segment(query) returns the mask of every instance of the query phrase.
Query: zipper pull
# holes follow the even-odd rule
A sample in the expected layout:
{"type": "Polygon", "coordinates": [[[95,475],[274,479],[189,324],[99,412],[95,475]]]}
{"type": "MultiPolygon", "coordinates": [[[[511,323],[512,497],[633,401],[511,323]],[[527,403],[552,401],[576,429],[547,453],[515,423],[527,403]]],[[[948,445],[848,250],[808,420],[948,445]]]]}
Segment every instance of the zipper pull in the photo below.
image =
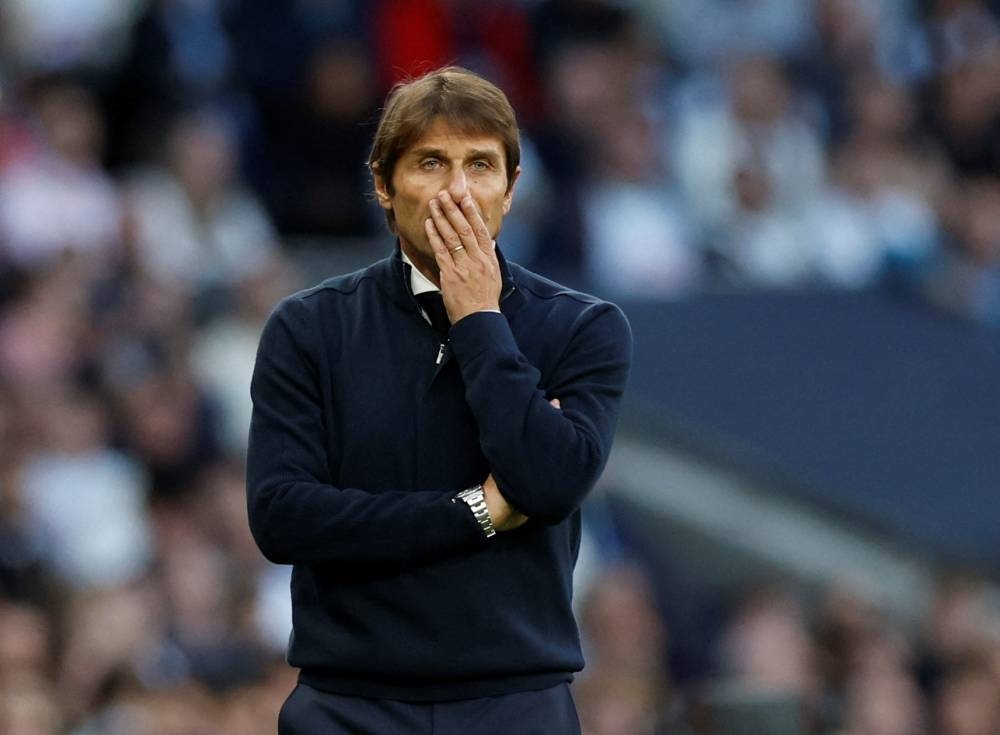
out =
{"type": "Polygon", "coordinates": [[[446,348],[446,343],[441,343],[439,349],[435,363],[436,365],[440,365],[444,357],[446,348]]]}

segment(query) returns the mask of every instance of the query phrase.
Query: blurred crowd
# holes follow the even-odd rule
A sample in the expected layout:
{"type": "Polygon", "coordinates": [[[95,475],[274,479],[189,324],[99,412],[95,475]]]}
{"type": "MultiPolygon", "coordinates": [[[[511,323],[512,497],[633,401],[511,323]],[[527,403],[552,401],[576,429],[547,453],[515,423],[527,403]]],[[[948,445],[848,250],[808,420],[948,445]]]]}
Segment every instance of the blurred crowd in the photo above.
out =
{"type": "MultiPolygon", "coordinates": [[[[0,0],[0,732],[21,735],[250,735],[274,732],[274,714],[295,680],[282,657],[289,626],[288,571],[260,558],[246,528],[243,481],[250,373],[261,323],[279,297],[327,275],[296,268],[297,243],[391,242],[367,194],[370,184],[364,164],[382,98],[399,77],[453,62],[477,69],[507,90],[523,124],[523,175],[500,242],[511,259],[613,298],[675,299],[707,289],[881,288],[933,303],[981,323],[1000,326],[1000,3],[995,0],[345,0],[0,0]]],[[[734,603],[706,646],[715,652],[698,666],[679,666],[659,591],[640,567],[610,567],[580,595],[590,666],[576,690],[587,735],[702,732],[762,697],[805,714],[809,732],[837,735],[996,735],[1000,730],[1000,659],[997,617],[975,581],[948,580],[922,629],[904,634],[859,594],[832,586],[804,602],[796,588],[762,586],[734,603]]]]}
{"type": "Polygon", "coordinates": [[[834,580],[818,591],[785,581],[767,580],[733,592],[706,627],[712,631],[702,653],[692,656],[690,642],[682,639],[663,610],[662,596],[674,594],[639,565],[629,562],[608,566],[584,595],[582,624],[589,645],[588,666],[574,685],[585,733],[592,735],[807,735],[995,735],[1000,732],[1000,609],[989,588],[973,575],[943,575],[927,613],[915,625],[902,625],[881,610],[870,593],[845,580],[834,580]]]}

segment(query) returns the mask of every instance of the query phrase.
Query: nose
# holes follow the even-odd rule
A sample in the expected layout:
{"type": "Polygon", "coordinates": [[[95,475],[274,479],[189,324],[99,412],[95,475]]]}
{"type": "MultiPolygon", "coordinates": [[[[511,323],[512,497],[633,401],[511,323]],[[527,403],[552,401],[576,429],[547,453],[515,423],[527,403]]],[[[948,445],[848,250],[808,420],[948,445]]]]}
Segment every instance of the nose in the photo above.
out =
{"type": "Polygon", "coordinates": [[[452,198],[456,202],[460,202],[469,191],[467,178],[463,167],[456,167],[452,175],[448,184],[448,191],[452,198]]]}

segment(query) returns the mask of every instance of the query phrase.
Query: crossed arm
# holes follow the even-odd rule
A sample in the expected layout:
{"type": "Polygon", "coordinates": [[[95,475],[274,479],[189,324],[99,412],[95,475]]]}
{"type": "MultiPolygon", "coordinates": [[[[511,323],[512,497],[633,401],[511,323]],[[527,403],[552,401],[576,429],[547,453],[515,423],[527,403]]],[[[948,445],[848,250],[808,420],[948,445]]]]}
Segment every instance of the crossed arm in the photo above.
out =
{"type": "MultiPolygon", "coordinates": [[[[502,287],[502,278],[495,250],[496,245],[470,193],[466,193],[461,202],[455,202],[447,191],[442,191],[430,204],[431,217],[425,221],[425,231],[433,249],[438,267],[442,297],[452,324],[476,312],[498,312],[502,287]]],[[[513,530],[527,521],[529,517],[515,510],[501,492],[492,473],[483,482],[486,503],[495,528],[499,531],[513,530]]],[[[553,399],[550,404],[558,409],[560,405],[558,399],[553,399]]]]}
{"type": "MultiPolygon", "coordinates": [[[[603,468],[611,440],[630,350],[627,324],[616,308],[604,304],[583,310],[558,366],[547,380],[550,400],[540,388],[541,376],[518,349],[504,315],[490,312],[499,300],[501,280],[493,244],[470,200],[471,215],[456,229],[444,223],[450,201],[434,211],[435,234],[430,238],[440,267],[443,297],[453,323],[452,343],[466,386],[466,399],[480,427],[480,447],[492,471],[484,482],[490,514],[498,530],[512,530],[531,517],[542,523],[557,523],[575,510],[603,468]],[[453,253],[455,237],[468,244],[453,253]]],[[[265,556],[278,563],[368,563],[407,567],[480,547],[485,542],[467,507],[449,501],[456,490],[372,492],[335,486],[319,436],[325,431],[316,365],[311,363],[296,336],[306,329],[304,313],[293,304],[273,314],[263,336],[254,378],[254,413],[248,457],[248,499],[251,528],[265,556]]]]}

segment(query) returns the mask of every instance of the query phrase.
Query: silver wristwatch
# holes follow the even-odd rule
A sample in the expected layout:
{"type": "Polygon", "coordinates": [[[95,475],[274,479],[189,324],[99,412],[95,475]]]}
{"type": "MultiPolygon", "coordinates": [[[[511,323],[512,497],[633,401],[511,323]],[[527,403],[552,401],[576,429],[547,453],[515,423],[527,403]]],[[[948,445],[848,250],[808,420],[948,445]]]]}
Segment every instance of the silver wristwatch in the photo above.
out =
{"type": "Polygon", "coordinates": [[[485,501],[485,492],[482,484],[480,484],[461,491],[452,498],[452,502],[462,501],[470,508],[476,520],[479,524],[487,539],[497,535],[485,501]]]}

